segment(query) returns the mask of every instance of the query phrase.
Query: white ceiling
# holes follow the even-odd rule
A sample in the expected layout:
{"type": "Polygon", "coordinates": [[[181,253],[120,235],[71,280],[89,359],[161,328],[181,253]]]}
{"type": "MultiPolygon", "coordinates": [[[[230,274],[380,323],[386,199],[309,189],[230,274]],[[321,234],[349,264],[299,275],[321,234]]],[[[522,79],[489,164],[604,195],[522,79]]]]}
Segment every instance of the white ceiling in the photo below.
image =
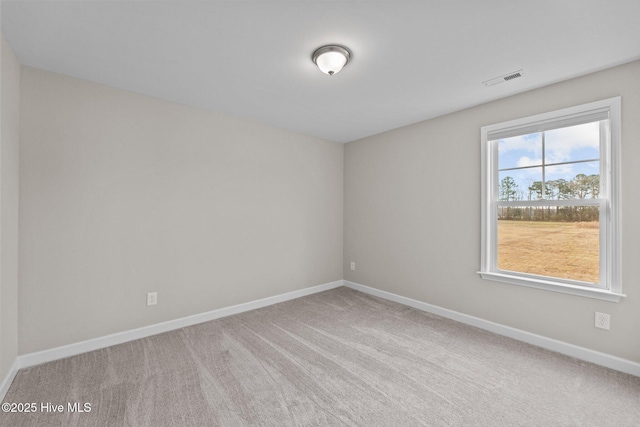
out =
{"type": "Polygon", "coordinates": [[[1,1],[1,30],[23,64],[209,110],[245,117],[299,132],[341,142],[346,142],[499,98],[635,60],[640,59],[640,0],[534,0],[326,1],[1,1]],[[311,53],[323,44],[343,44],[353,52],[352,60],[341,73],[331,77],[320,72],[311,61],[311,53]],[[525,77],[487,88],[481,82],[523,68],[525,77]]]}

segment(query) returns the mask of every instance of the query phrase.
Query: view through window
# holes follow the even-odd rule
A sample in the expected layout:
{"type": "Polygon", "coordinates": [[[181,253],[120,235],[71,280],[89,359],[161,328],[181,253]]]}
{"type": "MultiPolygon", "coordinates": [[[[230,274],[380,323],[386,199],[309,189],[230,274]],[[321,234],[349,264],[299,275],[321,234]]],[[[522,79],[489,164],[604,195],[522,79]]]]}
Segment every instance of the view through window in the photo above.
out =
{"type": "Polygon", "coordinates": [[[600,228],[599,224],[600,166],[600,136],[608,125],[607,121],[598,121],[584,124],[507,138],[498,140],[498,222],[497,269],[583,281],[595,284],[600,283],[600,228]],[[540,204],[540,201],[571,201],[567,203],[540,204]]]}

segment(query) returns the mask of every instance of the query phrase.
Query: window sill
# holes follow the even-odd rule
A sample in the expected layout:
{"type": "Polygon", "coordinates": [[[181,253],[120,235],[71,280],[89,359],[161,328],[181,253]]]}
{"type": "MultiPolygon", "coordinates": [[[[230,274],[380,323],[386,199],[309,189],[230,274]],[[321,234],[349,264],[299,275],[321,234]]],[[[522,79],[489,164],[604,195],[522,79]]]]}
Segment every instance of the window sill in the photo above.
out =
{"type": "Polygon", "coordinates": [[[601,289],[591,288],[558,283],[549,281],[526,278],[502,273],[484,272],[478,272],[483,279],[540,289],[591,298],[603,300],[611,302],[619,302],[621,298],[627,297],[626,295],[601,289]]]}

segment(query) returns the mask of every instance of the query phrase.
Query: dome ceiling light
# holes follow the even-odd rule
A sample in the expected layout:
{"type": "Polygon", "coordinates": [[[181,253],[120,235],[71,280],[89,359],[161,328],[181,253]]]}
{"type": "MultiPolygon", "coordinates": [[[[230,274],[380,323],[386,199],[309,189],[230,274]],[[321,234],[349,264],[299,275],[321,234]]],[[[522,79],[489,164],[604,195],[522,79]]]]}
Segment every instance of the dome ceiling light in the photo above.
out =
{"type": "Polygon", "coordinates": [[[345,47],[337,45],[328,45],[319,48],[313,53],[312,58],[313,61],[321,71],[331,76],[340,72],[345,65],[349,62],[351,55],[350,51],[345,47]]]}

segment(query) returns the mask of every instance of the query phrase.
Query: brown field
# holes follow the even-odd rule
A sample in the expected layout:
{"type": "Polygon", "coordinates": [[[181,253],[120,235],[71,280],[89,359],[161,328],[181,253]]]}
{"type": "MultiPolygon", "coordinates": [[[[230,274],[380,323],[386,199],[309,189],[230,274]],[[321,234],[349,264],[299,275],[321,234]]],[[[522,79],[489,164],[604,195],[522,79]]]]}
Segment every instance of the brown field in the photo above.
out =
{"type": "Polygon", "coordinates": [[[564,222],[536,222],[500,220],[498,224],[498,269],[584,281],[594,283],[599,283],[599,227],[597,222],[568,223],[564,222]]]}

